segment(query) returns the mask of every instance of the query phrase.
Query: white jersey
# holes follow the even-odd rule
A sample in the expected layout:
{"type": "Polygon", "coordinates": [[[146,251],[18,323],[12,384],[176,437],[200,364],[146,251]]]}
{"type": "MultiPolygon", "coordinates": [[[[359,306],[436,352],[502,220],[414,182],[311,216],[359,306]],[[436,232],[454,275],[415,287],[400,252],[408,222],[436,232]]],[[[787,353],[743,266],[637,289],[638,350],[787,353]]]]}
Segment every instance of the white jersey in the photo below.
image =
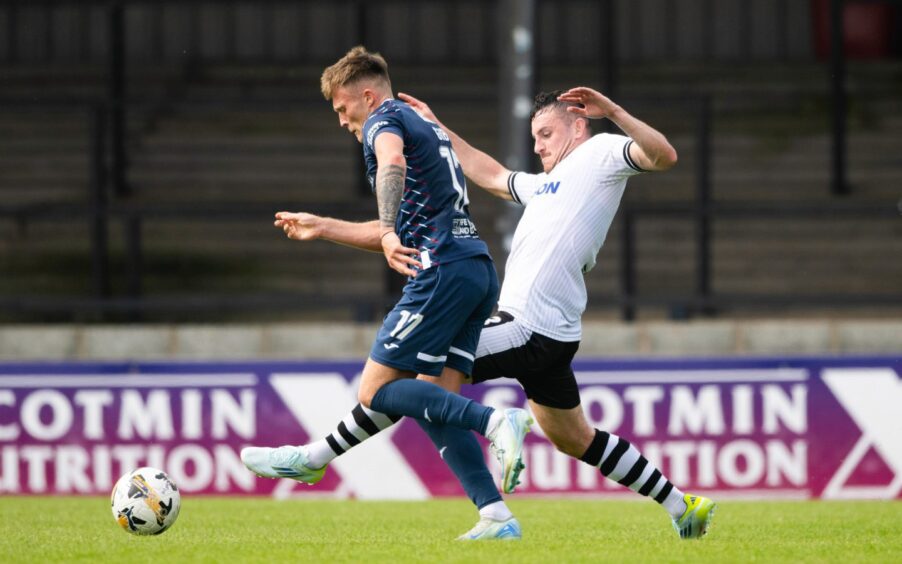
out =
{"type": "Polygon", "coordinates": [[[587,302],[584,274],[593,268],[619,204],[629,177],[642,171],[629,157],[629,145],[634,142],[628,137],[604,133],[593,136],[570,153],[549,173],[535,174],[516,172],[509,175],[508,186],[513,199],[526,207],[514,234],[499,301],[499,309],[510,313],[532,331],[560,341],[579,341],[581,336],[581,318],[587,302]]]}

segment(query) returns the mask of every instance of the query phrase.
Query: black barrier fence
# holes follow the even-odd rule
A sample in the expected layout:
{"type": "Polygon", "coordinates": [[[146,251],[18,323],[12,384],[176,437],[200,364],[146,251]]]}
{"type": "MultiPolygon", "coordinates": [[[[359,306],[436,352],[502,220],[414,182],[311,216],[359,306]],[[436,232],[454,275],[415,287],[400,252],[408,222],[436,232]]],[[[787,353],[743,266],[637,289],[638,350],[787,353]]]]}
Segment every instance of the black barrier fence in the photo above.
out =
{"type": "MultiPolygon", "coordinates": [[[[619,255],[620,285],[618,294],[589,297],[593,307],[620,307],[623,320],[633,320],[642,308],[666,309],[674,319],[715,315],[719,310],[751,306],[789,308],[796,310],[849,308],[865,306],[902,307],[902,294],[861,294],[855,293],[810,295],[753,293],[737,294],[712,291],[710,248],[714,240],[704,226],[716,219],[743,218],[851,218],[865,220],[898,217],[900,211],[893,205],[802,204],[778,205],[710,204],[704,208],[687,205],[630,205],[620,212],[623,218],[619,255]],[[640,281],[636,268],[636,224],[662,217],[692,218],[697,238],[694,293],[645,294],[637,290],[640,281]]],[[[82,206],[57,206],[39,211],[0,207],[0,216],[11,216],[23,223],[51,220],[55,217],[79,218],[92,225],[92,263],[94,295],[72,296],[48,295],[0,295],[0,312],[14,318],[19,314],[94,320],[116,319],[141,320],[145,314],[203,313],[207,318],[212,314],[254,313],[263,318],[275,312],[301,313],[329,308],[349,312],[357,321],[375,321],[398,296],[386,288],[382,293],[371,296],[326,292],[314,294],[287,292],[265,292],[218,295],[200,292],[165,295],[142,295],[142,226],[166,218],[185,218],[196,213],[223,222],[264,217],[271,213],[271,208],[225,207],[195,207],[190,211],[183,208],[110,208],[98,210],[82,206]],[[107,233],[109,225],[118,222],[127,227],[128,288],[125,295],[110,295],[107,233]]],[[[327,205],[310,210],[326,214],[336,210],[327,205]]],[[[340,211],[348,217],[348,209],[343,206],[340,211]]],[[[361,211],[359,218],[368,217],[361,211]]]]}
{"type": "Polygon", "coordinates": [[[692,317],[716,315],[718,311],[739,307],[755,307],[800,310],[821,308],[846,309],[867,306],[902,306],[902,293],[862,294],[857,293],[806,295],[801,294],[731,293],[715,292],[712,288],[712,247],[714,240],[709,226],[715,220],[773,218],[798,219],[842,219],[871,220],[898,219],[902,213],[899,203],[889,202],[885,204],[813,203],[772,204],[764,203],[717,203],[701,200],[692,205],[674,204],[627,206],[621,211],[623,218],[620,248],[620,274],[619,295],[612,301],[621,307],[622,320],[635,320],[638,310],[644,307],[663,307],[670,311],[670,318],[681,319],[692,317]],[[636,270],[636,226],[639,222],[668,217],[691,218],[694,224],[695,236],[695,258],[694,293],[645,295],[638,291],[639,279],[636,270]]]}

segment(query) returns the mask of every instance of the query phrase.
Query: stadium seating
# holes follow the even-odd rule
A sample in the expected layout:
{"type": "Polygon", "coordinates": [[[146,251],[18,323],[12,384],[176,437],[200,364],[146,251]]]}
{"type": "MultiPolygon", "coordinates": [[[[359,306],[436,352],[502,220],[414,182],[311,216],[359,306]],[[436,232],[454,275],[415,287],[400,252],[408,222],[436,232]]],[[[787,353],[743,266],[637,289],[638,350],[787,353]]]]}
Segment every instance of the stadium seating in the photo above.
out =
{"type": "MultiPolygon", "coordinates": [[[[271,227],[272,212],[285,208],[338,214],[361,220],[374,215],[375,203],[362,186],[359,146],[338,127],[333,113],[317,92],[318,68],[211,66],[188,75],[180,68],[139,69],[130,74],[129,95],[135,102],[128,113],[129,197],[112,197],[112,204],[181,211],[147,216],[141,225],[144,295],[294,293],[314,307],[318,296],[328,294],[380,301],[387,280],[382,258],[327,244],[293,245],[271,227]]],[[[712,102],[711,179],[713,200],[719,204],[785,205],[886,203],[898,198],[902,177],[897,151],[902,138],[896,66],[886,64],[850,69],[853,107],[849,127],[849,197],[830,195],[830,147],[823,68],[814,64],[769,67],[766,76],[740,69],[631,67],[622,70],[618,100],[640,117],[665,131],[680,153],[680,166],[666,174],[640,176],[631,181],[624,204],[634,210],[648,204],[692,204],[696,191],[696,120],[683,101],[694,95],[709,94],[712,102]]],[[[724,294],[757,294],[773,297],[890,294],[902,286],[902,249],[898,218],[775,216],[717,217],[712,222],[712,291],[724,294]]],[[[90,202],[90,122],[84,109],[43,111],[40,107],[6,108],[0,109],[0,188],[5,208],[42,209],[53,205],[90,202]]],[[[90,294],[90,232],[86,218],[34,213],[0,215],[0,254],[18,275],[0,278],[0,294],[90,294]]],[[[496,69],[488,67],[443,69],[401,66],[393,70],[395,88],[425,98],[448,125],[491,154],[499,154],[496,69]]],[[[692,295],[695,287],[695,224],[691,214],[637,216],[636,233],[638,291],[645,296],[692,295]]],[[[98,69],[32,68],[11,73],[6,95],[33,92],[42,84],[52,84],[55,98],[101,97],[105,87],[98,69]]],[[[622,215],[614,225],[596,271],[588,277],[592,317],[616,315],[622,215]]],[[[498,219],[505,207],[471,186],[471,210],[497,258],[503,255],[498,219]]],[[[593,67],[543,68],[541,85],[547,89],[595,81],[593,67]]],[[[122,294],[126,248],[124,224],[114,218],[110,226],[114,292],[122,294]]],[[[760,308],[736,308],[734,313],[754,315],[760,308]]],[[[650,315],[673,313],[665,303],[650,315]]],[[[879,313],[886,310],[862,307],[851,311],[879,313]]],[[[819,312],[842,313],[840,309],[819,306],[819,312]]],[[[214,312],[210,319],[228,318],[228,313],[214,312]]]]}

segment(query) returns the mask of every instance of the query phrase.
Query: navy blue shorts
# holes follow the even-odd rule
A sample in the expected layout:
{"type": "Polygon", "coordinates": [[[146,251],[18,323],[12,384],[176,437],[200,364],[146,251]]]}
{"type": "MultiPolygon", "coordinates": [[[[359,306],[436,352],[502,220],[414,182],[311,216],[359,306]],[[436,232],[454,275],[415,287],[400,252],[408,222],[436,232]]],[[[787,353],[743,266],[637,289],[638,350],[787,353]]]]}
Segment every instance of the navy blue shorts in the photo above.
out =
{"type": "Polygon", "coordinates": [[[422,271],[405,285],[401,299],[385,318],[370,353],[370,358],[379,363],[396,369],[434,376],[440,375],[444,366],[456,369],[468,375],[472,373],[478,341],[485,320],[491,315],[498,296],[499,285],[493,262],[489,257],[481,255],[439,265],[422,271]]]}

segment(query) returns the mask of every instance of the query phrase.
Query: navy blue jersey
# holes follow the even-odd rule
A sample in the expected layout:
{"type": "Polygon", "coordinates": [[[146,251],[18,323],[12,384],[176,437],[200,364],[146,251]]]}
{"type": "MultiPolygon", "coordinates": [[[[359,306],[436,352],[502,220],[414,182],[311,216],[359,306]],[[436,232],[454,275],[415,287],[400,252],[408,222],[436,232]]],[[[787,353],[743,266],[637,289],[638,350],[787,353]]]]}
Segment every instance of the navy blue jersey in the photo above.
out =
{"type": "Polygon", "coordinates": [[[420,250],[424,268],[478,255],[489,255],[487,246],[479,237],[475,226],[469,217],[465,178],[447,134],[437,125],[422,118],[404,102],[389,98],[367,118],[363,131],[363,148],[369,182],[374,187],[377,168],[377,159],[373,145],[377,136],[384,132],[391,132],[403,139],[403,150],[407,165],[405,185],[395,230],[404,246],[420,250]]]}

